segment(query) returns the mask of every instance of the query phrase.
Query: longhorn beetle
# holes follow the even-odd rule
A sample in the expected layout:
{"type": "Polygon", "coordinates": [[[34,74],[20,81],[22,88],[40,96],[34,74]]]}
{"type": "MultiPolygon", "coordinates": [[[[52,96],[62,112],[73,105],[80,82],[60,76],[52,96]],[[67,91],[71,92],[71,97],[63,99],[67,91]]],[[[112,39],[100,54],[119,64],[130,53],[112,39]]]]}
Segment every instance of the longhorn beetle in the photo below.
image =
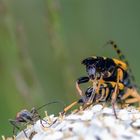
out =
{"type": "MultiPolygon", "coordinates": [[[[38,112],[39,110],[48,105],[56,103],[60,103],[64,105],[65,104],[60,101],[52,101],[54,102],[50,102],[43,105],[38,108],[33,107],[31,110],[31,111],[26,110],[28,109],[24,109],[17,113],[15,119],[9,119],[10,124],[13,125],[13,133],[15,136],[15,129],[21,130],[22,125],[24,127],[28,125],[29,124],[34,125],[38,119],[39,121],[40,119],[40,124],[44,127],[43,123],[41,122],[43,121],[47,123],[48,123],[48,122],[41,118],[41,117],[38,112]]],[[[23,131],[26,137],[27,137],[27,135],[24,129],[23,130],[23,131]]]]}

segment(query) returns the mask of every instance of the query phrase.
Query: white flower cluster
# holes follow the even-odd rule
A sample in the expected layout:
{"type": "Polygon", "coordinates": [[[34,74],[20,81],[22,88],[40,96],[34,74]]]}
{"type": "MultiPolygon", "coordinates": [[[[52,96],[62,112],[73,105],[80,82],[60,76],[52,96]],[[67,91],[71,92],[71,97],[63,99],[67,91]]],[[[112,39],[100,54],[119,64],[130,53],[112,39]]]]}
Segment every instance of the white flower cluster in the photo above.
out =
{"type": "MultiPolygon", "coordinates": [[[[124,109],[116,109],[116,114],[117,112],[118,119],[116,119],[113,113],[113,111],[111,107],[105,107],[104,109],[102,105],[94,105],[96,106],[91,106],[83,111],[81,110],[76,113],[72,113],[68,115],[63,116],[55,117],[53,115],[45,117],[44,120],[49,121],[49,125],[44,122],[43,121],[44,127],[40,124],[40,121],[37,121],[35,125],[31,127],[28,128],[26,132],[28,136],[30,139],[35,140],[140,140],[140,112],[133,107],[128,107],[124,109]],[[51,127],[50,123],[52,123],[51,127]]],[[[17,135],[16,140],[25,140],[29,138],[27,138],[26,138],[23,132],[21,132],[17,135]]]]}

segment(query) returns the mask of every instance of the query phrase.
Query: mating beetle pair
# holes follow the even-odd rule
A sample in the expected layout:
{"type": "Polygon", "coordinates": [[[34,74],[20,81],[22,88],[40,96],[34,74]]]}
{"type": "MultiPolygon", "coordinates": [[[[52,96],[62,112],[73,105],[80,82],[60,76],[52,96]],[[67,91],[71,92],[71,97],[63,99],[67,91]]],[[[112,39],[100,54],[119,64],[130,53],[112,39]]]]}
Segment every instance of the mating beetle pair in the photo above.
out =
{"type": "Polygon", "coordinates": [[[104,57],[94,56],[89,57],[83,60],[82,63],[86,68],[87,76],[78,78],[76,82],[76,88],[81,98],[79,101],[73,103],[69,106],[67,107],[65,111],[69,109],[74,105],[80,102],[81,103],[82,102],[85,106],[85,104],[89,104],[101,102],[111,102],[115,117],[117,118],[117,115],[114,106],[116,102],[120,102],[120,100],[122,104],[129,104],[133,103],[140,102],[140,96],[137,91],[136,87],[134,83],[134,78],[133,76],[130,68],[127,61],[126,62],[125,57],[117,46],[113,41],[109,41],[106,45],[112,45],[113,47],[116,51],[119,57],[119,59],[113,58],[104,57]],[[83,93],[83,92],[80,87],[80,84],[87,83],[87,82],[91,82],[91,86],[83,93]]]}

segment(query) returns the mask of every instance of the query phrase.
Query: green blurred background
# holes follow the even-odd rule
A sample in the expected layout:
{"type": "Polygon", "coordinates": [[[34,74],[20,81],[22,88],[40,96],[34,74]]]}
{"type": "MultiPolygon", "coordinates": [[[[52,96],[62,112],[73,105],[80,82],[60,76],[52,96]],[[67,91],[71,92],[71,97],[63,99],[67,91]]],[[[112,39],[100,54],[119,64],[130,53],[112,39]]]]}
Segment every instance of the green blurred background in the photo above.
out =
{"type": "MultiPolygon", "coordinates": [[[[68,104],[72,102],[73,100],[78,99],[75,88],[75,81],[77,78],[86,74],[84,68],[80,63],[83,58],[92,55],[96,55],[112,57],[116,57],[115,53],[111,47],[103,48],[102,46],[110,39],[115,40],[127,58],[135,76],[138,86],[140,82],[139,74],[140,68],[139,64],[140,56],[140,0],[0,0],[0,135],[12,135],[12,128],[9,124],[8,119],[15,117],[16,112],[24,108],[29,109],[34,106],[39,106],[45,103],[56,100],[61,100],[68,104]]],[[[47,107],[49,113],[57,112],[61,110],[61,106],[52,105],[52,106],[47,107]]]]}

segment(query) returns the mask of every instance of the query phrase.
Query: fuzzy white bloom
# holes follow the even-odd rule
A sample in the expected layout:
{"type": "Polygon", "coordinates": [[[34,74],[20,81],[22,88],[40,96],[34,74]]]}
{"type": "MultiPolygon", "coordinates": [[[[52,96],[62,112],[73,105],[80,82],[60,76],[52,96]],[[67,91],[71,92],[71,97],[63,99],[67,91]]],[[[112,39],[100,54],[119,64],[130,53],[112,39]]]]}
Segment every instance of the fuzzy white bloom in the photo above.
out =
{"type": "MultiPolygon", "coordinates": [[[[33,140],[86,140],[135,140],[139,140],[140,138],[140,112],[134,108],[133,107],[129,107],[124,109],[116,109],[116,114],[117,112],[118,119],[116,119],[113,113],[113,111],[111,107],[105,107],[104,109],[102,105],[96,105],[86,109],[83,111],[81,110],[76,113],[72,113],[65,116],[61,117],[48,116],[44,118],[47,122],[48,120],[49,118],[49,121],[54,124],[50,125],[51,124],[45,124],[46,122],[43,122],[44,128],[40,123],[40,121],[37,121],[35,125],[30,128],[28,128],[26,132],[28,137],[33,140]]],[[[16,140],[20,140],[27,139],[22,131],[17,135],[16,140]]]]}

